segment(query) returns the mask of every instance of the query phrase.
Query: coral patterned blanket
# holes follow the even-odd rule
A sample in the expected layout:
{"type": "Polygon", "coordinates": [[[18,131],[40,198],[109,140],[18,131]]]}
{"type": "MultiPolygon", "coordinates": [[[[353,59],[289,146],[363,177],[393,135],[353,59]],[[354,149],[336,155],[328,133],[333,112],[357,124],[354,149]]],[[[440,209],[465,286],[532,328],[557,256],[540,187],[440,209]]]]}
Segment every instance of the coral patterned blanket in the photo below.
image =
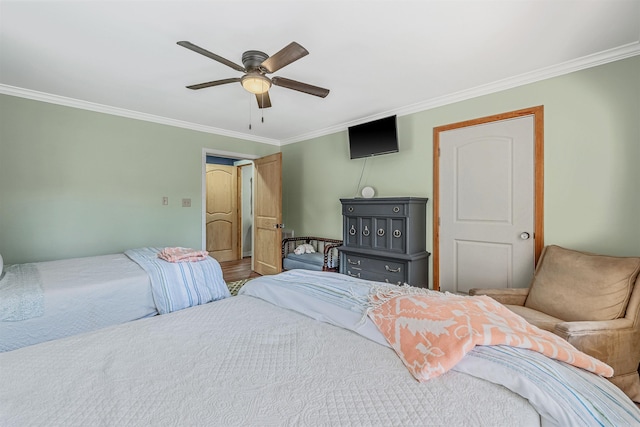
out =
{"type": "Polygon", "coordinates": [[[584,369],[606,377],[613,376],[612,367],[578,350],[566,341],[550,332],[539,329],[488,296],[470,297],[406,287],[382,287],[370,297],[369,316],[379,329],[416,379],[423,381],[436,377],[448,371],[477,345],[505,345],[533,350],[549,357],[584,369]]]}

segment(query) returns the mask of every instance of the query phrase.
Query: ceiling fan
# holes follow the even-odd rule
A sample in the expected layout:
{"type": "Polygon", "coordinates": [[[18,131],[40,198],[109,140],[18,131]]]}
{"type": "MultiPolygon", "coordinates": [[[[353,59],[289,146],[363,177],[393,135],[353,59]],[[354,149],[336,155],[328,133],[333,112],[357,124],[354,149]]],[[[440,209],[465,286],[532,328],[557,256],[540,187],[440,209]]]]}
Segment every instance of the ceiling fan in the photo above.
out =
{"type": "Polygon", "coordinates": [[[230,78],[218,80],[187,86],[187,88],[194,90],[231,83],[240,82],[244,89],[256,95],[259,108],[271,108],[271,103],[268,90],[274,85],[298,91],[323,98],[328,95],[330,90],[282,77],[275,76],[270,78],[265,75],[275,72],[289,64],[309,54],[307,50],[298,43],[293,42],[271,56],[263,52],[255,50],[250,50],[243,53],[242,58],[243,67],[237,64],[187,41],[179,41],[177,44],[219,62],[245,74],[241,77],[230,78]]]}

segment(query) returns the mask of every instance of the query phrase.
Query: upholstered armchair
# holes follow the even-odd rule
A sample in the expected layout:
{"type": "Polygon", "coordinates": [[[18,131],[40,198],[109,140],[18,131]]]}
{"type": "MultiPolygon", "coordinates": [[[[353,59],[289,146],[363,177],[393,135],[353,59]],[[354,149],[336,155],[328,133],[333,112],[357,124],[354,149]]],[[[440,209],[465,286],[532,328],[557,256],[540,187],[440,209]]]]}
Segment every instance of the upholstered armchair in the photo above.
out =
{"type": "Polygon", "coordinates": [[[550,331],[565,339],[580,350],[610,365],[614,370],[614,375],[610,380],[620,388],[635,402],[640,402],[640,379],[638,373],[640,358],[640,258],[605,256],[571,250],[555,246],[548,246],[543,250],[530,287],[526,289],[470,289],[470,295],[487,295],[495,299],[539,328],[550,331]]]}

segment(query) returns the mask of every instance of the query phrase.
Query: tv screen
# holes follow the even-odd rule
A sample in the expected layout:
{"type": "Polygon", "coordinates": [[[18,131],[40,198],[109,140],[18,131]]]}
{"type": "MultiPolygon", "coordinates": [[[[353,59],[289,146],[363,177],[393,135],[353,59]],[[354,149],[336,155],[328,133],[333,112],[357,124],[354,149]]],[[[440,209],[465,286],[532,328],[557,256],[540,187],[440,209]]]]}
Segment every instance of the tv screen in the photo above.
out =
{"type": "Polygon", "coordinates": [[[353,126],[348,128],[350,155],[351,159],[361,158],[378,155],[398,152],[398,143],[396,127],[396,115],[362,124],[353,126]]]}

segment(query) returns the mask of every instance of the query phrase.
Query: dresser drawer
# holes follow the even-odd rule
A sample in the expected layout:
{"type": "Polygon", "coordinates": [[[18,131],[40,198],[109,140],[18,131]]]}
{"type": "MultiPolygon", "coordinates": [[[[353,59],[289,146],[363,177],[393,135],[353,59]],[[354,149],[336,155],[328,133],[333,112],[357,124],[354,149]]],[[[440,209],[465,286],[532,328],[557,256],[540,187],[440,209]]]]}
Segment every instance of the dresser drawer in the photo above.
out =
{"type": "Polygon", "coordinates": [[[344,265],[346,274],[354,277],[358,277],[369,280],[373,280],[397,284],[398,283],[404,283],[407,279],[407,262],[390,259],[384,259],[368,257],[358,254],[349,253],[344,255],[344,265]]]}
{"type": "Polygon", "coordinates": [[[346,230],[344,240],[345,246],[363,248],[401,253],[405,253],[407,249],[406,240],[406,218],[350,217],[345,217],[344,223],[346,230]]]}
{"type": "Polygon", "coordinates": [[[365,280],[374,281],[378,282],[391,284],[400,286],[406,283],[404,280],[394,280],[398,278],[372,273],[368,271],[347,271],[345,274],[351,277],[358,278],[365,280]]]}
{"type": "Polygon", "coordinates": [[[346,203],[343,206],[343,215],[348,216],[382,216],[386,217],[399,216],[407,216],[407,205],[403,203],[370,203],[366,204],[346,203]]]}

